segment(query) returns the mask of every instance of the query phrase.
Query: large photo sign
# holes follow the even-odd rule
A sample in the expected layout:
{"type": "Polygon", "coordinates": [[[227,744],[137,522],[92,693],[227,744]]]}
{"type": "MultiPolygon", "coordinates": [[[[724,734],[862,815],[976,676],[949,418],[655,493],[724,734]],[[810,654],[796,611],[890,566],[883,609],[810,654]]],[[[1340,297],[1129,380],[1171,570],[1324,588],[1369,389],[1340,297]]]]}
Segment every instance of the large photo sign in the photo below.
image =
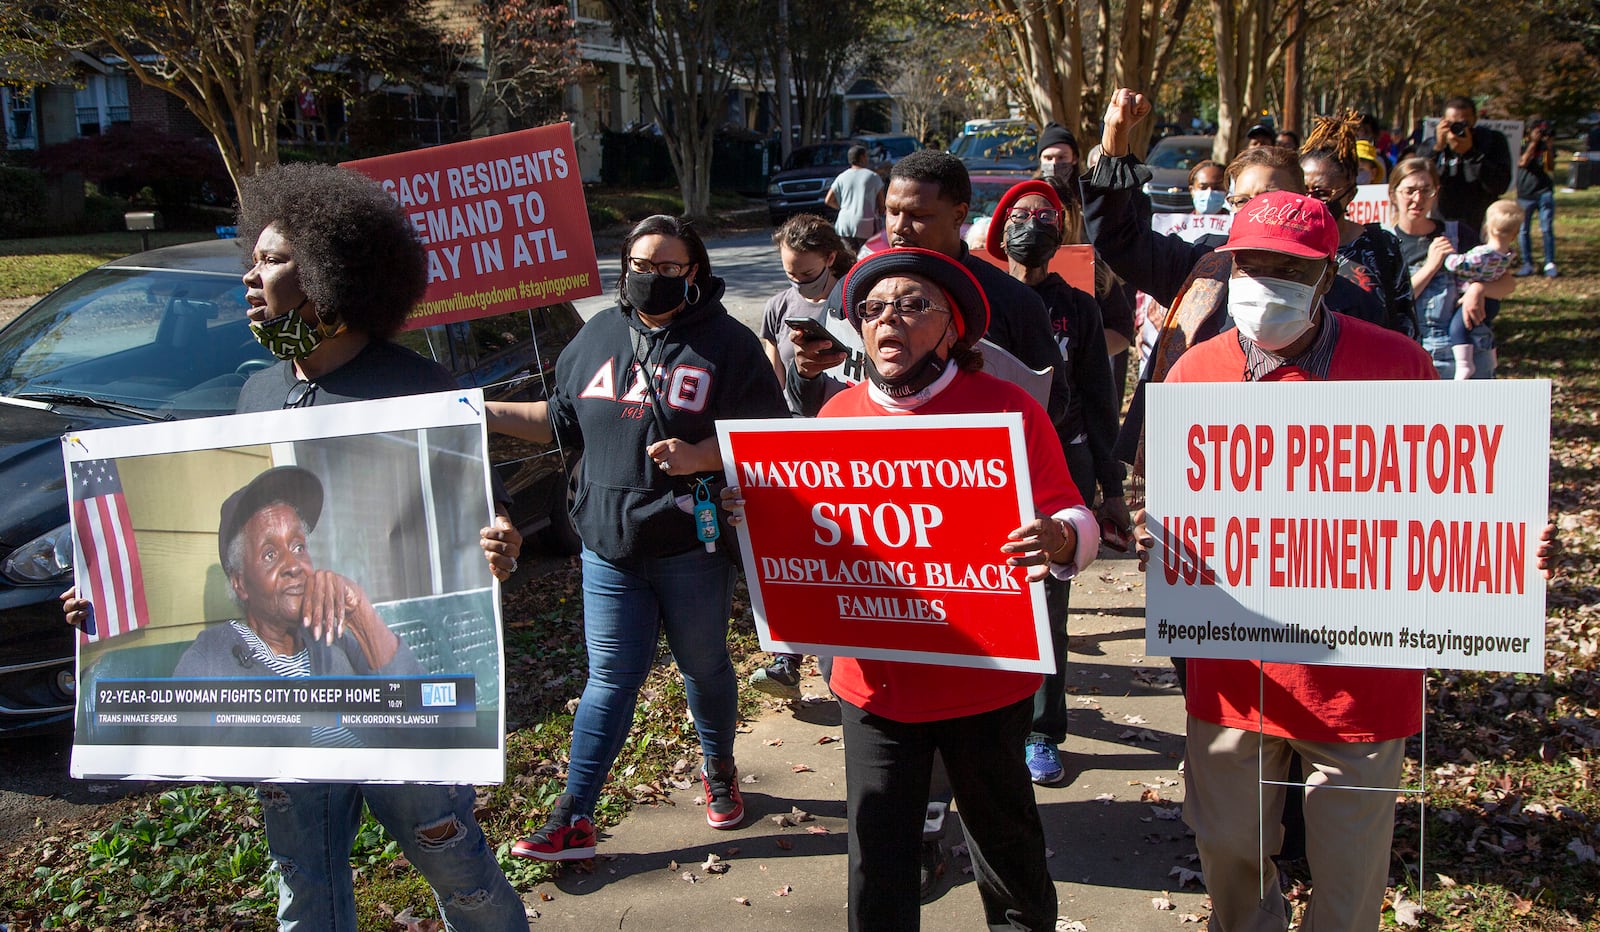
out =
{"type": "Polygon", "coordinates": [[[496,783],[503,779],[504,713],[498,591],[477,541],[492,512],[481,392],[469,391],[82,432],[64,437],[79,592],[93,604],[92,625],[78,639],[78,708],[70,773],[85,778],[384,781],[496,783]]]}
{"type": "Polygon", "coordinates": [[[342,164],[379,182],[400,204],[427,250],[428,278],[426,293],[409,315],[407,329],[449,323],[593,296],[601,293],[598,267],[570,123],[563,123],[342,164]]]}
{"type": "Polygon", "coordinates": [[[1000,549],[1010,532],[1034,516],[1020,415],[1014,413],[883,418],[791,419],[719,421],[718,432],[728,482],[742,489],[748,520],[738,536],[762,647],[769,650],[1047,673],[1055,669],[1041,586],[1027,582],[1025,568],[1009,567],[1000,549]]]}
{"type": "Polygon", "coordinates": [[[1147,446],[1148,529],[1156,541],[1147,576],[1147,650],[1148,654],[1384,667],[1542,672],[1544,655],[1545,581],[1537,567],[1538,540],[1547,516],[1550,382],[1504,380],[1475,382],[1338,382],[1251,384],[1151,384],[1148,389],[1147,446]]]}

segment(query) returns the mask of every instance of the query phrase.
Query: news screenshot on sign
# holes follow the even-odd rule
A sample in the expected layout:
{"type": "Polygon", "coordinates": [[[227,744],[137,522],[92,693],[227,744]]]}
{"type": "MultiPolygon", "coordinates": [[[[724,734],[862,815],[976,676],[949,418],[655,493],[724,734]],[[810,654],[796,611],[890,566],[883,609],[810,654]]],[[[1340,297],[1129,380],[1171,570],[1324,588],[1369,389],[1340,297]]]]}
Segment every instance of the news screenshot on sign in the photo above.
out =
{"type": "Polygon", "coordinates": [[[1540,381],[1152,385],[1147,430],[1148,527],[1156,542],[1148,572],[1147,649],[1150,654],[1395,667],[1542,672],[1545,588],[1535,555],[1548,508],[1549,382],[1540,381]]]}
{"type": "Polygon", "coordinates": [[[63,437],[74,532],[76,586],[94,609],[78,645],[78,696],[71,773],[78,777],[337,781],[498,782],[503,779],[504,715],[499,599],[477,538],[492,513],[482,392],[475,389],[374,401],[79,432],[63,437]]]}
{"type": "Polygon", "coordinates": [[[1000,548],[1033,511],[1019,414],[890,417],[719,421],[718,430],[728,484],[741,488],[748,519],[738,536],[763,649],[1047,673],[1054,667],[1041,587],[1026,581],[1026,569],[1008,566],[1000,548]]]}

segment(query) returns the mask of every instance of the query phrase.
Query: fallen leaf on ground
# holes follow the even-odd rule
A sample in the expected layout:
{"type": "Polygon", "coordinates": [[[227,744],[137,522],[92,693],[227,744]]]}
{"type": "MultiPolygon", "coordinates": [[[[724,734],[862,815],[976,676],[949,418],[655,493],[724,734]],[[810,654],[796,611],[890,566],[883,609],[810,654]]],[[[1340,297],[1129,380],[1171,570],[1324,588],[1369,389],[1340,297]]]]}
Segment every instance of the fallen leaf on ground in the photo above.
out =
{"type": "Polygon", "coordinates": [[[819,745],[824,745],[836,742],[842,739],[837,737],[828,735],[823,735],[818,738],[816,743],[819,745]]]}
{"type": "Polygon", "coordinates": [[[774,840],[777,847],[783,850],[793,850],[793,844],[788,839],[782,838],[776,838],[774,840]]]}
{"type": "Polygon", "coordinates": [[[725,873],[729,870],[730,865],[723,861],[719,856],[714,853],[710,853],[702,864],[700,869],[708,873],[717,874],[725,873]]]}
{"type": "Polygon", "coordinates": [[[1202,872],[1179,866],[1174,866],[1169,872],[1169,876],[1177,878],[1180,886],[1186,886],[1191,883],[1203,883],[1203,877],[1202,872]]]}
{"type": "Polygon", "coordinates": [[[1164,911],[1176,909],[1174,905],[1166,896],[1152,897],[1150,903],[1154,909],[1164,911]]]}
{"type": "Polygon", "coordinates": [[[813,772],[812,768],[805,764],[794,764],[791,770],[795,773],[813,772]]]}
{"type": "Polygon", "coordinates": [[[783,742],[783,738],[775,738],[764,741],[764,746],[775,747],[782,746],[783,742]]]}
{"type": "Polygon", "coordinates": [[[1055,932],[1088,932],[1087,926],[1081,921],[1070,920],[1063,917],[1058,917],[1055,927],[1055,932]]]}
{"type": "Polygon", "coordinates": [[[792,886],[785,884],[774,891],[774,896],[784,897],[789,896],[792,892],[792,886]]]}
{"type": "Polygon", "coordinates": [[[1396,924],[1408,927],[1420,927],[1424,910],[1420,903],[1414,902],[1407,899],[1403,891],[1396,890],[1392,907],[1396,924]]]}
{"type": "Polygon", "coordinates": [[[699,882],[699,878],[693,871],[686,871],[681,874],[681,879],[692,884],[699,882]]]}
{"type": "Polygon", "coordinates": [[[736,904],[743,906],[749,906],[752,902],[746,897],[734,897],[733,900],[736,904]]]}

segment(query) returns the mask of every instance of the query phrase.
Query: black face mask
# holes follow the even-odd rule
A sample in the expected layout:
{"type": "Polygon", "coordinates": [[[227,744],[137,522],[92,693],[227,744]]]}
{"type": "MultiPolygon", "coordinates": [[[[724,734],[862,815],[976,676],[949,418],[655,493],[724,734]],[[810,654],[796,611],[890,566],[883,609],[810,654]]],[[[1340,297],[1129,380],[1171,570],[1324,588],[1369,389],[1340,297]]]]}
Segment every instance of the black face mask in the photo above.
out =
{"type": "Polygon", "coordinates": [[[1005,249],[1008,257],[1029,268],[1044,267],[1061,244],[1062,235],[1059,229],[1045,225],[1035,219],[1019,224],[1011,224],[1006,228],[1005,249]]]}
{"type": "Polygon", "coordinates": [[[916,394],[929,386],[941,376],[948,364],[948,359],[941,359],[935,351],[931,351],[910,367],[907,372],[891,380],[880,374],[869,355],[866,359],[866,373],[870,381],[891,398],[901,398],[916,394]]]}
{"type": "Polygon", "coordinates": [[[654,317],[669,313],[686,302],[688,291],[688,277],[670,278],[654,272],[642,273],[630,270],[626,273],[624,292],[628,304],[640,313],[654,317]]]}

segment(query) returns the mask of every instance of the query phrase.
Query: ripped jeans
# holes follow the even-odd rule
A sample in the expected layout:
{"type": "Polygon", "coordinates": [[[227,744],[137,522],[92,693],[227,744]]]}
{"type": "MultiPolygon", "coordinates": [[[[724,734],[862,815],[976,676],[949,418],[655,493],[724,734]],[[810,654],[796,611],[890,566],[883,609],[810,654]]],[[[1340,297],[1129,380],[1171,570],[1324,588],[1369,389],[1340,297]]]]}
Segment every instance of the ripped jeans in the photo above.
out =
{"type": "Polygon", "coordinates": [[[431,886],[448,929],[454,932],[526,932],[528,927],[524,905],[503,874],[473,814],[475,796],[472,786],[266,783],[258,785],[269,849],[280,875],[278,919],[280,932],[355,932],[357,925],[350,855],[364,802],[431,886]]]}

